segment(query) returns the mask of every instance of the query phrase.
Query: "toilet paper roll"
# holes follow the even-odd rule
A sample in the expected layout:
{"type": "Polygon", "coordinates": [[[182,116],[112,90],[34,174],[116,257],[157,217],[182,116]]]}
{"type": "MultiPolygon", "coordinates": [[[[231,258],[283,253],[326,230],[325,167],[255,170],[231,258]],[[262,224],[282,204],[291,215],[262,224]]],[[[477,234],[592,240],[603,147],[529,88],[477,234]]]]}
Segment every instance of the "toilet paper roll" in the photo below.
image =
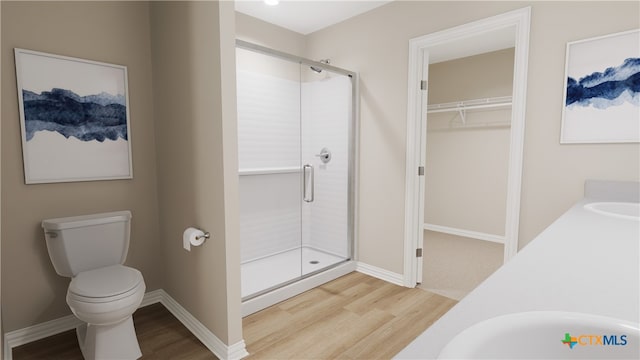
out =
{"type": "Polygon", "coordinates": [[[202,245],[206,239],[202,230],[190,227],[184,231],[183,236],[183,246],[185,250],[190,251],[191,245],[198,246],[202,245]]]}

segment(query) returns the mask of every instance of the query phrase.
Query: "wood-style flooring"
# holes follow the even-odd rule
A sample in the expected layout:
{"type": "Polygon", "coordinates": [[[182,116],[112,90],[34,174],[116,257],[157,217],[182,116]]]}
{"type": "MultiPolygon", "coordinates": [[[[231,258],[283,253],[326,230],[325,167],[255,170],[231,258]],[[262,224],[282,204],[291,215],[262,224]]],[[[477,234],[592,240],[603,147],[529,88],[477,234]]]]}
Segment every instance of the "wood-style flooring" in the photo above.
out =
{"type": "MultiPolygon", "coordinates": [[[[419,289],[404,288],[357,272],[347,275],[247,317],[243,319],[243,334],[251,359],[390,359],[454,305],[456,301],[419,289]]],[[[134,323],[143,355],[142,359],[218,359],[161,304],[154,304],[137,310],[134,314],[134,323]]],[[[48,359],[83,360],[74,331],[70,331],[14,348],[12,357],[17,360],[28,359],[48,359]]]]}
{"type": "Polygon", "coordinates": [[[251,359],[390,359],[454,305],[456,301],[419,289],[412,289],[399,286],[356,272],[347,275],[247,317],[243,321],[243,335],[251,359]]]}
{"type": "MultiPolygon", "coordinates": [[[[133,315],[136,332],[143,355],[140,359],[147,360],[153,359],[200,360],[213,360],[217,359],[195,336],[160,303],[156,303],[139,309],[133,315]]],[[[83,360],[74,329],[66,332],[20,346],[13,349],[13,359],[17,360],[28,359],[83,360]]]]}

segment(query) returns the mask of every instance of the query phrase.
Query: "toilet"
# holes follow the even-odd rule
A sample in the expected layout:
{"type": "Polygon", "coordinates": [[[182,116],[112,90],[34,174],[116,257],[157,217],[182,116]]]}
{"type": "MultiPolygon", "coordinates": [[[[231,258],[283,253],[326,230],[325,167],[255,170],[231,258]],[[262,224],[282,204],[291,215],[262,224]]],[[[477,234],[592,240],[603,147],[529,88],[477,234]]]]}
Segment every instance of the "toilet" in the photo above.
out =
{"type": "Polygon", "coordinates": [[[127,211],[120,211],[72,217],[51,219],[42,221],[49,256],[57,274],[72,278],[67,291],[66,301],[73,313],[83,324],[77,328],[78,339],[83,356],[87,360],[114,359],[125,360],[141,358],[141,353],[133,323],[132,314],[140,305],[146,289],[142,274],[136,269],[122,265],[126,258],[129,246],[131,213],[127,211]]]}

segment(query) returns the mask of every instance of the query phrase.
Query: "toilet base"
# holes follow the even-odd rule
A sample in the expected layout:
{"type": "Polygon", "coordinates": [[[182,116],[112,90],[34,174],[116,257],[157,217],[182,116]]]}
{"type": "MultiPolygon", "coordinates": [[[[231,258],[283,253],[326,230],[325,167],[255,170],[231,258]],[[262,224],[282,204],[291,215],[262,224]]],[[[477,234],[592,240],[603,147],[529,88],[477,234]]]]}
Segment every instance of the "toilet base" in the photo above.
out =
{"type": "Polygon", "coordinates": [[[82,354],[85,360],[111,360],[115,359],[128,360],[139,359],[142,355],[137,339],[132,317],[130,315],[128,318],[118,323],[107,325],[102,325],[84,324],[77,327],[76,331],[82,354]]]}

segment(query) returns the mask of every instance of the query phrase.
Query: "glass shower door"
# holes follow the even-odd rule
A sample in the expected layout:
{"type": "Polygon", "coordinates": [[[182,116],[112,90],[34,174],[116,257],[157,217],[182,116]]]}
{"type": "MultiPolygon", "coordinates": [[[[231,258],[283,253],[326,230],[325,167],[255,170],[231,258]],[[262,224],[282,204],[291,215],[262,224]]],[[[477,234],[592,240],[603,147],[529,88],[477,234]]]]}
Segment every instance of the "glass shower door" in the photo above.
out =
{"type": "Polygon", "coordinates": [[[324,69],[320,73],[318,67],[303,66],[301,76],[303,81],[301,87],[301,117],[303,184],[302,223],[302,248],[301,267],[303,276],[317,272],[349,259],[350,255],[349,194],[350,134],[352,112],[352,83],[350,77],[324,69]]]}
{"type": "Polygon", "coordinates": [[[236,52],[237,69],[238,139],[241,263],[241,287],[243,300],[247,300],[306,277],[348,260],[351,255],[352,227],[349,221],[353,216],[351,211],[350,166],[352,161],[351,132],[353,111],[352,104],[352,82],[349,76],[309,66],[301,61],[294,61],[249,50],[238,48],[236,52]]]}

